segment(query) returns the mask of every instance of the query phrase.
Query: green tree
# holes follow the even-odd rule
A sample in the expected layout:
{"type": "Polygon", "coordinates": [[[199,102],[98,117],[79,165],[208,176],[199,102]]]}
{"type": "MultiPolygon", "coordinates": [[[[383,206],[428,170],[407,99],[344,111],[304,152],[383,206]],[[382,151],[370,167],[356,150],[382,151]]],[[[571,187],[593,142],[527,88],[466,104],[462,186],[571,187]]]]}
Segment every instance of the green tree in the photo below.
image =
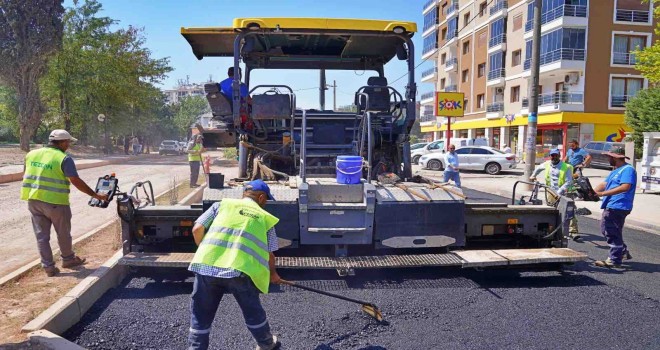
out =
{"type": "Polygon", "coordinates": [[[188,96],[190,97],[185,97],[176,105],[174,105],[175,112],[174,113],[174,121],[180,136],[186,137],[189,129],[198,118],[209,110],[208,103],[204,97],[198,96],[188,96]]]}
{"type": "Polygon", "coordinates": [[[62,18],[64,11],[61,0],[0,0],[0,80],[15,90],[17,95],[21,150],[29,151],[29,141],[41,121],[43,109],[40,98],[39,79],[45,74],[48,61],[61,47],[63,27],[62,18]]]}
{"type": "Polygon", "coordinates": [[[626,104],[625,123],[633,129],[632,137],[635,143],[636,154],[641,154],[643,143],[643,132],[657,131],[660,130],[660,101],[660,88],[653,88],[645,90],[639,91],[637,95],[626,104]]]}
{"type": "Polygon", "coordinates": [[[10,88],[0,85],[0,141],[16,142],[18,140],[19,132],[17,102],[15,92],[10,88]]]}
{"type": "MultiPolygon", "coordinates": [[[[656,84],[660,83],[660,41],[657,40],[652,46],[636,52],[637,61],[636,68],[648,79],[651,84],[656,84]]],[[[660,19],[660,0],[643,0],[646,2],[652,1],[654,4],[654,11],[653,15],[656,19],[660,19]]],[[[660,35],[660,22],[658,22],[658,26],[656,29],[656,34],[660,35]]]]}

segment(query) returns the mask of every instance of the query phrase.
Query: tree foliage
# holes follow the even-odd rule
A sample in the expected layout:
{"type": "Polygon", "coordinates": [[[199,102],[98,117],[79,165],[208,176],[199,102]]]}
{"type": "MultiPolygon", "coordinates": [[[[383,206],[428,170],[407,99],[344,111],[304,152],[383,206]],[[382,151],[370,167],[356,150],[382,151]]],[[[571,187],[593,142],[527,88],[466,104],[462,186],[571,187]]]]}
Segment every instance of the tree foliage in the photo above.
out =
{"type": "Polygon", "coordinates": [[[20,134],[21,149],[29,151],[29,140],[40,124],[43,110],[40,97],[39,80],[45,73],[48,61],[61,47],[63,28],[62,17],[65,11],[61,0],[0,0],[0,80],[16,91],[20,134]]]}
{"type": "MultiPolygon", "coordinates": [[[[656,40],[656,42],[651,46],[635,53],[638,60],[636,67],[649,81],[653,85],[660,83],[660,41],[656,40]]],[[[654,10],[653,15],[656,19],[660,19],[660,0],[643,0],[646,2],[652,1],[654,5],[654,10]]],[[[658,22],[658,26],[656,29],[656,34],[660,35],[660,22],[658,22]]]]}
{"type": "Polygon", "coordinates": [[[185,137],[187,134],[189,129],[198,118],[209,110],[208,104],[205,98],[198,96],[189,96],[181,99],[179,103],[172,106],[174,113],[174,122],[177,128],[179,135],[185,137]]]}
{"type": "Polygon", "coordinates": [[[641,154],[643,143],[643,132],[650,132],[660,130],[660,88],[653,88],[645,90],[639,91],[637,95],[626,104],[625,123],[633,129],[633,133],[632,137],[635,143],[636,153],[641,154]]]}

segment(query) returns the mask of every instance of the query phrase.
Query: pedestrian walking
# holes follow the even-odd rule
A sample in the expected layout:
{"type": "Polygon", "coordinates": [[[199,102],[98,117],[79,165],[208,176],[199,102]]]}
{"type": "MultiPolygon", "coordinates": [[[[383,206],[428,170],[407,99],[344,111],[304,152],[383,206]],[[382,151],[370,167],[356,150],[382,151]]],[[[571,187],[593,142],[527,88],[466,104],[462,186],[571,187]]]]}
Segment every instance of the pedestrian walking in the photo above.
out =
{"type": "Polygon", "coordinates": [[[590,163],[592,158],[590,154],[584,149],[579,147],[579,142],[576,140],[572,140],[569,145],[569,149],[563,161],[572,165],[575,173],[579,168],[586,168],[590,163]]]}
{"type": "Polygon", "coordinates": [[[275,257],[272,253],[278,249],[278,242],[274,226],[280,220],[263,209],[268,199],[273,200],[268,185],[260,179],[245,184],[242,199],[232,199],[226,198],[214,204],[196,220],[193,230],[194,241],[199,246],[188,269],[196,274],[191,299],[191,325],[189,331],[189,349],[208,349],[211,327],[220,302],[225,294],[232,294],[242,311],[246,326],[257,343],[256,350],[269,350],[279,348],[281,343],[272,335],[265,311],[260,302],[259,293],[268,293],[269,283],[281,283],[282,281],[275,268],[275,257]]]}
{"type": "Polygon", "coordinates": [[[85,183],[79,176],[73,159],[65,153],[71,143],[77,141],[65,130],[53,130],[49,136],[49,146],[31,151],[25,157],[24,173],[20,198],[27,201],[36,238],[42,266],[47,276],[52,277],[59,273],[59,269],[55,265],[52,251],[49,243],[51,226],[55,229],[61,254],[63,268],[70,268],[84,264],[85,259],[77,256],[72,249],[71,224],[72,213],[69,204],[70,184],[74,185],[80,191],[101,201],[107,200],[107,194],[98,194],[85,183]]]}
{"type": "Polygon", "coordinates": [[[594,265],[599,267],[620,268],[623,259],[630,259],[632,258],[623,239],[623,229],[627,215],[629,215],[633,207],[637,178],[637,174],[633,166],[627,164],[625,160],[630,158],[625,156],[625,150],[620,147],[604,154],[608,156],[610,165],[614,168],[605,181],[596,186],[595,191],[598,196],[602,197],[601,209],[603,209],[601,221],[601,233],[607,239],[607,243],[610,248],[608,259],[596,261],[594,265]]]}
{"type": "Polygon", "coordinates": [[[445,163],[444,178],[444,182],[449,182],[449,180],[454,180],[456,187],[461,188],[461,182],[459,172],[459,161],[458,156],[455,151],[456,149],[455,145],[450,145],[449,150],[445,155],[445,163]]]}
{"type": "Polygon", "coordinates": [[[139,149],[139,141],[137,137],[138,136],[133,136],[131,140],[131,147],[133,155],[135,155],[137,156],[139,149]]]}
{"type": "MultiPolygon", "coordinates": [[[[531,181],[536,181],[536,178],[541,172],[545,172],[545,184],[557,193],[557,195],[562,196],[567,193],[573,182],[573,167],[568,163],[561,161],[559,149],[552,149],[550,152],[551,159],[543,163],[536,168],[530,178],[531,181]]],[[[575,215],[570,221],[569,236],[575,241],[580,240],[577,218],[575,215]]]]}
{"type": "Polygon", "coordinates": [[[190,188],[200,187],[197,184],[199,173],[200,168],[202,160],[202,153],[207,150],[202,146],[203,139],[202,135],[195,135],[191,141],[188,145],[187,154],[188,152],[188,158],[190,169],[190,188]]]}

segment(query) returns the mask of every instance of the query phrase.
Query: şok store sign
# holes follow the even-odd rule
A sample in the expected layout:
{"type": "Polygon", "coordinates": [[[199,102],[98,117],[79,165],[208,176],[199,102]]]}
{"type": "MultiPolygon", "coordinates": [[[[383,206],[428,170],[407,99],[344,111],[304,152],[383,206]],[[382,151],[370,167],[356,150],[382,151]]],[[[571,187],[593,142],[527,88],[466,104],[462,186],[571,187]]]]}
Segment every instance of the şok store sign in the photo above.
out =
{"type": "Polygon", "coordinates": [[[436,116],[455,117],[464,117],[464,93],[452,92],[436,92],[436,116]]]}

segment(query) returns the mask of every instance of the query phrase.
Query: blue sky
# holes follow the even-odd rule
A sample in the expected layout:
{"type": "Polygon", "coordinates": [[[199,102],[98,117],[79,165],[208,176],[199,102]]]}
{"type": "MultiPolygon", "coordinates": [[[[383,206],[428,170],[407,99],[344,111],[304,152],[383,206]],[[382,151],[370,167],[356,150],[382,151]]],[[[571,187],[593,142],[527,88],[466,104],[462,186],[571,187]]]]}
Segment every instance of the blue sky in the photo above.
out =
{"type": "MultiPolygon", "coordinates": [[[[332,0],[326,1],[304,0],[259,0],[233,1],[217,0],[213,1],[201,0],[101,0],[104,15],[119,21],[119,26],[131,25],[144,28],[147,46],[152,50],[154,57],[169,57],[173,69],[162,88],[172,88],[178,80],[189,78],[191,82],[200,82],[208,80],[210,74],[216,82],[226,77],[226,69],[232,63],[230,58],[208,58],[198,61],[193,55],[190,47],[180,33],[180,27],[219,26],[230,26],[234,17],[306,17],[392,19],[417,22],[420,31],[423,23],[422,8],[424,0],[332,0]]],[[[294,90],[318,87],[318,71],[266,70],[253,71],[251,86],[263,83],[290,85],[294,90]]],[[[354,90],[366,84],[367,78],[376,72],[328,71],[327,76],[328,83],[337,80],[337,102],[338,106],[352,103],[354,90]]],[[[318,89],[296,91],[298,105],[304,108],[318,108],[318,89]]],[[[385,72],[390,82],[406,73],[405,63],[395,59],[386,66],[385,72]]],[[[417,63],[421,62],[422,39],[419,31],[414,38],[417,63]]],[[[406,78],[400,80],[392,86],[404,94],[406,78]]],[[[432,67],[432,62],[425,62],[416,71],[417,79],[425,68],[432,67]]],[[[430,84],[418,84],[420,93],[432,90],[430,84]]],[[[326,94],[326,106],[332,108],[332,94],[330,89],[326,94]]],[[[65,0],[65,6],[71,6],[73,0],[65,0]]]]}

